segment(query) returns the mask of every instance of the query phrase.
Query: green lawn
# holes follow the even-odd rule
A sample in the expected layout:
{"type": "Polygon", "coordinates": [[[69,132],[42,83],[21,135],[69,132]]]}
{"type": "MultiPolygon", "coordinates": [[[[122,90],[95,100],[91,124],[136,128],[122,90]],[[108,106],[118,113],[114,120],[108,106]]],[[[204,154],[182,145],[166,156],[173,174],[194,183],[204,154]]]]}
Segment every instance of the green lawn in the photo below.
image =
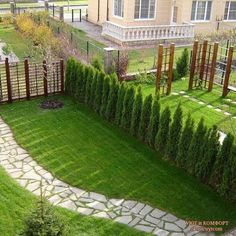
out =
{"type": "Polygon", "coordinates": [[[109,197],[138,200],[172,213],[184,219],[215,220],[229,220],[231,227],[236,225],[236,209],[234,205],[228,204],[224,201],[214,192],[208,187],[202,184],[182,170],[175,167],[166,162],[161,159],[161,153],[157,154],[138,141],[102,119],[92,112],[84,107],[73,102],[70,97],[63,96],[58,98],[63,101],[65,105],[63,109],[51,111],[47,111],[39,109],[39,104],[42,99],[38,99],[28,102],[20,102],[9,105],[2,105],[0,108],[0,114],[3,118],[11,127],[14,133],[18,143],[22,145],[32,156],[36,161],[50,171],[55,175],[70,184],[91,191],[95,191],[104,194],[109,197]]]}
{"type": "MultiPolygon", "coordinates": [[[[225,132],[231,132],[236,138],[236,119],[232,118],[232,117],[236,116],[236,104],[229,103],[228,99],[233,99],[231,100],[236,101],[236,93],[232,92],[225,98],[221,98],[222,88],[215,85],[212,92],[208,93],[206,89],[193,89],[192,91],[188,91],[188,79],[184,80],[180,80],[173,83],[172,92],[176,92],[185,91],[188,95],[201,101],[205,102],[205,105],[201,105],[196,102],[182,96],[173,95],[161,97],[161,103],[163,109],[167,105],[174,111],[179,103],[181,103],[186,118],[189,112],[197,123],[202,117],[203,117],[207,126],[212,127],[215,123],[219,129],[225,132]],[[213,109],[207,107],[207,105],[211,105],[216,108],[220,108],[225,112],[230,112],[233,116],[227,116],[222,112],[218,112],[213,109]]],[[[154,94],[155,90],[154,85],[142,85],[145,94],[147,95],[151,93],[154,94]]]]}
{"type": "MultiPolygon", "coordinates": [[[[34,206],[36,199],[32,194],[22,188],[13,180],[8,176],[4,170],[0,166],[0,220],[0,234],[6,236],[14,236],[19,234],[23,230],[24,226],[24,220],[34,206]]],[[[137,231],[131,228],[121,224],[115,223],[109,220],[100,219],[92,217],[83,216],[79,214],[60,208],[56,208],[57,213],[65,218],[66,223],[67,222],[70,236],[80,235],[89,236],[103,236],[112,235],[114,236],[121,235],[125,236],[130,235],[134,236],[139,235],[149,235],[137,231]]]]}
{"type": "Polygon", "coordinates": [[[25,57],[29,55],[30,55],[29,43],[27,39],[23,38],[20,34],[20,33],[15,30],[13,25],[5,26],[2,24],[0,24],[0,40],[4,42],[9,45],[18,58],[22,60],[25,57]]]}

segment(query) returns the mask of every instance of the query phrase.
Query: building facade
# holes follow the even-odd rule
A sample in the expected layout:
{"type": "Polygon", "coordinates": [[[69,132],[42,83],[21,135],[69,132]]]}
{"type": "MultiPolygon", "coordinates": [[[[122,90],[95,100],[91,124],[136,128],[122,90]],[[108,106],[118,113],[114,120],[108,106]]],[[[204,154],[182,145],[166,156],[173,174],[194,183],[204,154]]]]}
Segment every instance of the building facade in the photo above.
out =
{"type": "Polygon", "coordinates": [[[88,0],[88,17],[89,21],[103,26],[103,34],[106,36],[111,38],[119,43],[133,41],[142,41],[164,39],[193,38],[194,32],[201,33],[208,33],[211,31],[222,30],[236,28],[236,0],[231,1],[223,0],[206,0],[202,1],[194,0],[88,0]]]}

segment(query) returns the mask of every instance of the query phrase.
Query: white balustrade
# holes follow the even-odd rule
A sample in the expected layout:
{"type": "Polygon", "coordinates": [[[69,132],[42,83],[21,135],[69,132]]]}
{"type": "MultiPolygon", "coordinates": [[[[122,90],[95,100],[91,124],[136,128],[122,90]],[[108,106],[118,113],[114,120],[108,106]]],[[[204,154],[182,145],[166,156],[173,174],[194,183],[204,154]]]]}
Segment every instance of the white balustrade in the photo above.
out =
{"type": "Polygon", "coordinates": [[[130,27],[126,27],[106,21],[103,25],[103,28],[102,35],[111,37],[121,42],[143,41],[165,39],[189,39],[194,38],[194,25],[192,24],[187,23],[174,25],[164,25],[148,26],[130,27]]]}

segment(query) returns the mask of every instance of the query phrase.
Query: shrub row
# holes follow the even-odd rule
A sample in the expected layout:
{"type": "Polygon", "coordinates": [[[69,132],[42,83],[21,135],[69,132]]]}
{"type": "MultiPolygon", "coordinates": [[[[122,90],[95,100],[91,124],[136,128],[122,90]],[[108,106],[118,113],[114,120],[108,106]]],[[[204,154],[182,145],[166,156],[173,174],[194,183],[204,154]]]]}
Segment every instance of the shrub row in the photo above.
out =
{"type": "Polygon", "coordinates": [[[66,92],[80,102],[86,104],[98,114],[118,126],[150,147],[162,153],[163,156],[171,162],[187,171],[203,182],[211,186],[215,189],[223,196],[236,201],[236,159],[233,153],[233,136],[229,133],[221,146],[220,144],[218,131],[216,125],[209,129],[204,125],[204,121],[201,120],[195,130],[193,120],[189,115],[183,125],[183,113],[180,104],[172,116],[169,106],[161,110],[160,104],[158,96],[153,97],[152,95],[144,97],[142,91],[141,87],[135,87],[126,83],[119,83],[115,75],[107,75],[91,66],[87,66],[70,58],[67,63],[66,74],[66,92]]]}

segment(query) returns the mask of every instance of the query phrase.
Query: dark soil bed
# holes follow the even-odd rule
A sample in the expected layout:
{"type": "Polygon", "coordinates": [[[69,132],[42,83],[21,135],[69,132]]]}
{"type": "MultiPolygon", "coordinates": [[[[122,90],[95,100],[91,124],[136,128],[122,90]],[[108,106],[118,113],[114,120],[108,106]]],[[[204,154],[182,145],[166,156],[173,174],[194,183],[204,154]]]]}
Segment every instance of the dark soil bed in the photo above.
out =
{"type": "Polygon", "coordinates": [[[44,101],[40,104],[40,107],[43,109],[57,109],[62,108],[64,104],[63,103],[63,102],[56,100],[46,100],[44,101]]]}

